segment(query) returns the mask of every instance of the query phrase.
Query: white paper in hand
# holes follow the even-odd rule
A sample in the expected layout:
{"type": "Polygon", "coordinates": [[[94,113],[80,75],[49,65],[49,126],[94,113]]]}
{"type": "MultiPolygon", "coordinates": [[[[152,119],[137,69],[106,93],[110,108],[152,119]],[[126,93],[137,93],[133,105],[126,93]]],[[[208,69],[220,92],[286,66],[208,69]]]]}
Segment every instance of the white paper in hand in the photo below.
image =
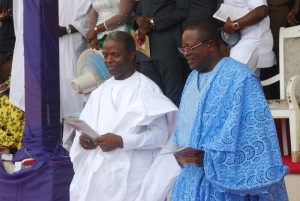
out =
{"type": "Polygon", "coordinates": [[[165,147],[167,146],[163,147],[166,152],[163,152],[159,155],[172,154],[176,156],[189,156],[196,155],[200,153],[204,153],[204,151],[202,150],[190,147],[176,146],[170,147],[165,147]]]}
{"type": "Polygon", "coordinates": [[[84,121],[80,119],[76,118],[65,118],[64,121],[66,123],[81,133],[84,133],[94,139],[100,136],[96,131],[92,128],[84,121]]]}
{"type": "Polygon", "coordinates": [[[244,16],[249,13],[249,10],[248,10],[244,8],[234,6],[227,4],[222,3],[219,9],[214,13],[213,17],[224,22],[226,22],[227,18],[230,17],[232,21],[234,21],[244,16]]]}

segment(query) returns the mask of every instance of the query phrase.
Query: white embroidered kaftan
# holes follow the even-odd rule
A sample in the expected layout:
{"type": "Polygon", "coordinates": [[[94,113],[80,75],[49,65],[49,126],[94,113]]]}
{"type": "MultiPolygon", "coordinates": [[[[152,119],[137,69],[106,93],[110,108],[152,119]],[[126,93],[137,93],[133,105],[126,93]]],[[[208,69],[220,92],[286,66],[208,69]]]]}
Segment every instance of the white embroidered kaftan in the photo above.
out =
{"type": "Polygon", "coordinates": [[[161,146],[165,145],[173,132],[177,117],[177,108],[171,101],[164,96],[157,85],[147,77],[137,72],[130,77],[122,81],[112,78],[108,80],[92,93],[79,118],[85,121],[100,134],[113,133],[123,137],[124,148],[115,150],[108,152],[104,152],[98,147],[92,150],[86,150],[81,147],[79,143],[79,133],[77,133],[70,151],[70,156],[73,163],[75,174],[70,189],[70,199],[73,201],[114,201],[149,200],[153,201],[163,200],[180,170],[173,155],[161,155],[157,156],[161,146]],[[160,178],[164,174],[164,180],[160,178]]]}

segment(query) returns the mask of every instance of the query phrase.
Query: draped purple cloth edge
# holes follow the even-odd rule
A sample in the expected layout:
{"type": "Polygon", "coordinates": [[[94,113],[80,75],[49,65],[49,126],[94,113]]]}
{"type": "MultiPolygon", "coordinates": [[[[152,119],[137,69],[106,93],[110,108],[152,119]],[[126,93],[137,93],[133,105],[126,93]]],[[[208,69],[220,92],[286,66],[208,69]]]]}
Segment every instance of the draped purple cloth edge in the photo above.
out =
{"type": "Polygon", "coordinates": [[[14,200],[18,201],[25,200],[42,200],[46,201],[57,200],[69,200],[69,187],[74,173],[72,168],[72,164],[69,159],[64,159],[60,156],[67,154],[61,145],[60,126],[60,104],[59,81],[59,55],[58,32],[58,0],[23,0],[24,4],[24,45],[25,67],[25,106],[26,110],[25,114],[26,122],[22,149],[18,151],[14,157],[14,161],[20,160],[31,157],[35,159],[36,163],[29,168],[10,174],[5,171],[2,161],[0,164],[0,200],[14,200]]]}
{"type": "Polygon", "coordinates": [[[20,160],[31,157],[37,160],[56,159],[61,153],[62,149],[61,145],[60,126],[60,109],[59,76],[59,54],[58,31],[58,1],[40,0],[24,0],[24,46],[25,68],[25,106],[26,110],[25,115],[25,132],[23,140],[23,148],[14,156],[14,161],[20,160]]]}

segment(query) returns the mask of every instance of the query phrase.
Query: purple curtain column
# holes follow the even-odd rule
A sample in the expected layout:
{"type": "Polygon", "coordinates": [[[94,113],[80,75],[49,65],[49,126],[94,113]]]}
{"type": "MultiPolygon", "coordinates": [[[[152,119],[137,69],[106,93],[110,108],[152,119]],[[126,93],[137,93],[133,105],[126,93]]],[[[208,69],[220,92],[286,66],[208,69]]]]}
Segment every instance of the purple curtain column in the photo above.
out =
{"type": "Polygon", "coordinates": [[[0,200],[15,201],[64,201],[69,200],[69,188],[74,172],[69,158],[60,157],[61,146],[60,145],[60,119],[59,74],[58,24],[58,0],[24,0],[24,42],[25,64],[25,104],[26,110],[25,115],[26,119],[25,132],[23,143],[23,148],[15,156],[15,160],[31,157],[36,159],[36,163],[29,167],[13,174],[8,174],[4,169],[2,162],[0,160],[0,200]]]}
{"type": "Polygon", "coordinates": [[[59,64],[58,18],[58,0],[24,0],[24,46],[25,68],[25,132],[23,142],[23,148],[15,156],[14,160],[18,160],[30,157],[39,160],[48,160],[56,157],[61,150],[60,121],[59,64]]]}

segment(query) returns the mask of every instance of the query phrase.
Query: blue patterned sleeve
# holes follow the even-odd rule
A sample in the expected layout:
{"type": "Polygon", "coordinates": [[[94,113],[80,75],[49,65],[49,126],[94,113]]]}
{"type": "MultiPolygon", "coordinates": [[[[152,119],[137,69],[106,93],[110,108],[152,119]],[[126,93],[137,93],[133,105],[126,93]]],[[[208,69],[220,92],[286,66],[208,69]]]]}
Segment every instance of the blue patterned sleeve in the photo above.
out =
{"type": "MultiPolygon", "coordinates": [[[[241,195],[247,195],[245,194],[255,195],[268,192],[282,181],[284,176],[288,173],[287,167],[283,166],[275,127],[271,113],[263,94],[262,88],[259,79],[253,75],[246,78],[235,87],[229,87],[228,90],[218,95],[223,100],[219,108],[213,108],[219,112],[215,115],[217,118],[211,118],[216,122],[212,128],[207,128],[211,133],[208,139],[203,139],[202,146],[206,151],[204,166],[205,174],[206,179],[217,189],[222,192],[228,192],[241,195]]],[[[204,113],[213,115],[215,114],[209,111],[210,106],[206,105],[204,108],[208,108],[204,113]]],[[[214,96],[208,94],[208,98],[207,102],[213,101],[214,96]]],[[[234,81],[238,82],[238,78],[234,81]]]]}

